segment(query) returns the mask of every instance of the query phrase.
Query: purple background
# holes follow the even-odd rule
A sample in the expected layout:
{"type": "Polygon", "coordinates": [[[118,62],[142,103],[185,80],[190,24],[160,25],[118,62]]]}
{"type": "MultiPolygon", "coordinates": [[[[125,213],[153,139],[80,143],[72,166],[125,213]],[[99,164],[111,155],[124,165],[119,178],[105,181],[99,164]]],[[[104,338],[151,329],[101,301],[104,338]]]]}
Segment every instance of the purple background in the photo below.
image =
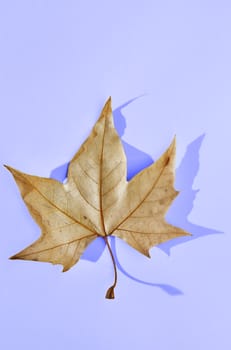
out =
{"type": "Polygon", "coordinates": [[[128,158],[129,177],[161,154],[169,144],[173,136],[177,134],[176,187],[182,191],[167,215],[169,221],[191,231],[194,235],[192,239],[173,241],[152,249],[150,261],[118,239],[111,242],[117,257],[119,278],[115,301],[103,299],[105,292],[113,280],[113,269],[109,254],[98,241],[94,244],[75,267],[63,274],[59,265],[12,260],[8,258],[35,240],[41,232],[26,210],[12,177],[4,168],[0,169],[0,202],[1,224],[0,247],[0,346],[5,350],[22,349],[133,349],[154,348],[160,350],[231,349],[230,328],[231,320],[230,245],[230,169],[231,55],[231,1],[177,1],[63,1],[55,0],[9,1],[0,2],[0,114],[1,118],[0,161],[33,175],[63,177],[64,167],[90,132],[106,99],[111,95],[117,128],[123,140],[128,158]],[[132,98],[143,96],[122,107],[132,98]]]}

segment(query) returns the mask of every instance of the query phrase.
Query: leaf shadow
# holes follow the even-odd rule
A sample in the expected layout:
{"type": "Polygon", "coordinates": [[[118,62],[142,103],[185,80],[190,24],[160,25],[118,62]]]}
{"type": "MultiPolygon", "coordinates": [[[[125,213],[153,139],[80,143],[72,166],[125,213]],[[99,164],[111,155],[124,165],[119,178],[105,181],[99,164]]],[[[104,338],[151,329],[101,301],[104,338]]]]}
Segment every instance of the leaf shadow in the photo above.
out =
{"type": "Polygon", "coordinates": [[[188,145],[184,156],[179,166],[176,171],[175,188],[181,192],[174,201],[168,211],[166,216],[166,220],[173,225],[179,226],[192,234],[192,236],[186,236],[167,241],[157,246],[164,252],[169,255],[172,247],[202,237],[213,234],[220,234],[224,232],[191,223],[188,219],[188,217],[193,208],[194,201],[199,190],[200,189],[193,189],[193,183],[198,173],[200,164],[199,161],[199,153],[205,134],[202,134],[188,145]]]}
{"type": "Polygon", "coordinates": [[[110,239],[111,247],[116,263],[116,265],[119,271],[123,273],[126,276],[136,282],[149,286],[156,287],[161,289],[168,294],[172,296],[181,295],[183,295],[183,292],[177,288],[171,285],[167,284],[159,283],[155,283],[146,281],[139,279],[127,272],[119,262],[116,247],[116,240],[114,236],[111,236],[110,239]]]}
{"type": "MultiPolygon", "coordinates": [[[[195,178],[199,170],[199,153],[205,134],[197,138],[188,145],[184,156],[179,166],[176,171],[176,176],[175,185],[176,189],[180,191],[180,195],[175,199],[166,216],[167,221],[172,224],[180,227],[191,233],[192,236],[177,238],[163,243],[158,246],[162,251],[169,255],[171,248],[180,244],[208,235],[222,233],[221,231],[193,224],[188,220],[188,216],[193,208],[194,201],[199,190],[194,190],[192,186],[195,178]]],[[[121,139],[127,160],[127,179],[129,180],[143,169],[153,163],[153,159],[146,153],[138,149],[121,139]]],[[[139,279],[127,272],[119,262],[116,249],[115,237],[111,237],[111,246],[116,262],[118,270],[131,279],[142,284],[160,288],[169,295],[181,295],[184,293],[171,285],[154,283],[139,279]]],[[[105,243],[103,239],[98,238],[91,243],[85,251],[81,258],[82,259],[95,262],[99,259],[103,252],[105,247],[105,243]]],[[[143,96],[143,94],[128,101],[114,110],[113,111],[114,123],[118,133],[121,138],[124,134],[126,127],[126,120],[121,110],[137,99],[143,96]]],[[[62,165],[52,170],[50,177],[62,182],[66,179],[69,162],[62,165]]]]}

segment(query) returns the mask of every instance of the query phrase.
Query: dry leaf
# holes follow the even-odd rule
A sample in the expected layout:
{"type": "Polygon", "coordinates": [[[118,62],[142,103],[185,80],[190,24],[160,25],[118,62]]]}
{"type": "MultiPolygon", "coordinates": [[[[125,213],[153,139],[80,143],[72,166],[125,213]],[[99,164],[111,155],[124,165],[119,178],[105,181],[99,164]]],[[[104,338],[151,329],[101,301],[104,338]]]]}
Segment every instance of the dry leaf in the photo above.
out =
{"type": "Polygon", "coordinates": [[[6,166],[13,175],[19,187],[23,198],[31,214],[42,230],[40,238],[22,251],[12,257],[12,259],[18,259],[40,261],[63,265],[63,271],[70,269],[78,260],[88,245],[96,238],[101,236],[105,241],[112,258],[115,274],[115,281],[106,294],[106,298],[114,298],[114,289],[117,281],[116,264],[107,237],[111,235],[124,239],[127,243],[140,252],[149,257],[149,249],[154,246],[173,238],[188,235],[186,231],[168,224],[165,220],[165,213],[178,193],[174,188],[174,174],[175,138],[165,153],[153,164],[139,173],[130,181],[126,181],[126,159],[120,139],[114,127],[111,106],[111,98],[108,99],[90,135],[70,162],[67,182],[63,184],[53,179],[34,176],[23,173],[10,167],[6,166]]]}

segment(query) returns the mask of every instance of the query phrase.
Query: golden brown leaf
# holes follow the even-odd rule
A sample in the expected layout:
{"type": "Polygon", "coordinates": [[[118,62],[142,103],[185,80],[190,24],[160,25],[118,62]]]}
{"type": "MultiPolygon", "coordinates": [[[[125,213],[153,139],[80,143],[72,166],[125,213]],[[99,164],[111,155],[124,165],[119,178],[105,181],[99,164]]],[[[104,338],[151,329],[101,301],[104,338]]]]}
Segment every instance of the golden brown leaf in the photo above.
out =
{"type": "Polygon", "coordinates": [[[174,188],[174,178],[175,138],[165,153],[153,164],[139,173],[130,181],[126,181],[126,159],[120,139],[114,127],[111,106],[111,98],[108,99],[90,135],[70,162],[67,182],[63,184],[53,179],[39,177],[26,174],[7,166],[17,182],[23,198],[31,214],[42,230],[40,238],[28,247],[11,258],[49,262],[63,265],[63,271],[70,269],[78,260],[88,245],[96,238],[101,236],[105,241],[112,258],[115,272],[115,281],[106,294],[106,298],[114,298],[114,289],[117,279],[116,264],[106,236],[113,235],[125,240],[131,246],[148,257],[150,248],[172,238],[188,235],[184,230],[169,224],[165,221],[165,213],[178,193],[174,188]]]}

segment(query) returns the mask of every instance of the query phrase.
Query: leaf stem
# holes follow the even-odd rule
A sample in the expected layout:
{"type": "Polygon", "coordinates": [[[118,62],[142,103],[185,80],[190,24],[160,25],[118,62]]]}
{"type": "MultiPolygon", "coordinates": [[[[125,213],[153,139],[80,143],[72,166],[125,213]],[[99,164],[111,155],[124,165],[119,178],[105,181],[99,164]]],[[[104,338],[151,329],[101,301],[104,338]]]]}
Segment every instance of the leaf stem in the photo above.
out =
{"type": "Polygon", "coordinates": [[[115,286],[116,288],[117,280],[117,271],[115,259],[109,243],[108,240],[107,236],[103,236],[104,240],[107,246],[113,263],[114,271],[114,282],[112,286],[108,289],[106,293],[105,298],[109,299],[113,299],[115,298],[114,291],[115,286]]]}

